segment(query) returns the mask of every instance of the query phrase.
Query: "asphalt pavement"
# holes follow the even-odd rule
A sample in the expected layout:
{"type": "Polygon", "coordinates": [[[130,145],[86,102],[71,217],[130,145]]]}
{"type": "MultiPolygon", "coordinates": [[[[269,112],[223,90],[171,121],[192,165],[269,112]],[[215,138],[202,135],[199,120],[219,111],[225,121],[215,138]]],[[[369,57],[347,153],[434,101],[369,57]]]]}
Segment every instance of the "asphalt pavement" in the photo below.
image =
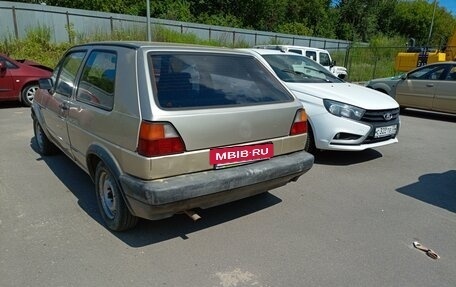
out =
{"type": "Polygon", "coordinates": [[[97,208],[92,180],[80,168],[63,155],[42,157],[36,151],[29,108],[14,104],[0,104],[0,287],[15,286],[191,286],[254,287],[297,286],[424,286],[455,287],[456,281],[456,117],[410,110],[401,116],[402,124],[397,144],[361,152],[323,152],[317,155],[315,165],[299,181],[255,197],[198,212],[202,219],[195,223],[183,214],[159,221],[141,221],[135,230],[115,234],[104,227],[97,208]],[[415,240],[436,252],[441,258],[433,259],[412,245],[415,240]]]}

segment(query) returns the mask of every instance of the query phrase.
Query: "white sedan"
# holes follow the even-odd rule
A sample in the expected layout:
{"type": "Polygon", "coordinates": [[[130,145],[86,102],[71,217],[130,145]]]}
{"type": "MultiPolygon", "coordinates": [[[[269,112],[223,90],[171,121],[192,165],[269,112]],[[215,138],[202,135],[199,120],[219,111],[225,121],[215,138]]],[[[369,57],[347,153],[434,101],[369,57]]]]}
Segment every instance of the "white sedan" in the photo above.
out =
{"type": "Polygon", "coordinates": [[[275,50],[255,49],[243,49],[249,51],[261,61],[268,64],[274,72],[287,86],[302,103],[309,117],[309,136],[305,149],[312,153],[316,150],[329,150],[358,151],[390,144],[398,142],[397,137],[400,125],[399,110],[399,105],[394,99],[387,95],[360,85],[348,83],[336,77],[322,66],[309,58],[293,53],[288,53],[275,50]]]}

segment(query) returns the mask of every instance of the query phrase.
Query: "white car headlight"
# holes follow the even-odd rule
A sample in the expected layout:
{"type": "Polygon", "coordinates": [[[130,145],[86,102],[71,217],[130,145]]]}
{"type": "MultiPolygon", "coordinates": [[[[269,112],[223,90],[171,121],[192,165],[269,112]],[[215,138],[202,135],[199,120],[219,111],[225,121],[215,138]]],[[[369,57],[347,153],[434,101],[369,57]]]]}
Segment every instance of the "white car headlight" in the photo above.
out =
{"type": "Polygon", "coordinates": [[[323,100],[324,104],[324,105],[328,112],[332,114],[337,116],[344,117],[356,120],[360,120],[364,114],[365,110],[354,106],[339,102],[326,99],[323,100]]]}

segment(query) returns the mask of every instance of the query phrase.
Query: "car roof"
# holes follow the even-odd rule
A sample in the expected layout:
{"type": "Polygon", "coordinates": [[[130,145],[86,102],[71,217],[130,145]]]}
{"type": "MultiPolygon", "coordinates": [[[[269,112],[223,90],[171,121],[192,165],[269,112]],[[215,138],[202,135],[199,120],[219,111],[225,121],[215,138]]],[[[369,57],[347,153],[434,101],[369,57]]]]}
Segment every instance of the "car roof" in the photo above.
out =
{"type": "Polygon", "coordinates": [[[280,50],[267,49],[255,48],[243,48],[237,50],[245,51],[254,52],[261,55],[271,55],[276,54],[295,55],[303,57],[305,57],[306,56],[295,53],[289,52],[284,52],[280,50]]]}
{"type": "Polygon", "coordinates": [[[427,64],[423,66],[417,67],[405,73],[407,73],[408,74],[415,71],[420,69],[424,67],[437,66],[451,64],[456,64],[456,61],[445,61],[443,62],[436,62],[427,64]]]}
{"type": "Polygon", "coordinates": [[[92,42],[73,46],[72,48],[88,47],[99,46],[112,46],[123,47],[133,49],[152,49],[156,48],[163,49],[163,48],[172,50],[176,49],[180,50],[201,51],[213,52],[230,53],[250,55],[244,51],[239,50],[225,47],[220,47],[199,45],[193,44],[176,43],[166,42],[158,42],[136,41],[102,41],[100,42],[92,42]]]}
{"type": "Polygon", "coordinates": [[[414,70],[421,68],[425,66],[436,66],[450,64],[456,64],[456,61],[446,61],[442,62],[436,62],[430,63],[426,65],[415,68],[414,70]]]}
{"type": "Polygon", "coordinates": [[[327,50],[319,48],[304,46],[286,45],[256,45],[255,47],[262,49],[268,48],[266,49],[275,48],[281,48],[295,49],[299,49],[315,51],[323,51],[327,52],[327,50]]]}

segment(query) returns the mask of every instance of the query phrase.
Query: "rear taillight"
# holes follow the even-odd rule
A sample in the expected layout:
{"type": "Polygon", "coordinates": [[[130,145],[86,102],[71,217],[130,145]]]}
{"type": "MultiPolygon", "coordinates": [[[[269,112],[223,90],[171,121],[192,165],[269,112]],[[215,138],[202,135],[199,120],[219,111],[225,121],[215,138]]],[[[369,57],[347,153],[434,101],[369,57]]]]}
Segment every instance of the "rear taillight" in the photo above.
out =
{"type": "Polygon", "coordinates": [[[142,121],[139,134],[138,149],[138,153],[143,156],[150,157],[181,153],[185,151],[185,146],[181,138],[177,132],[174,128],[170,123],[154,123],[142,121]]]}
{"type": "Polygon", "coordinates": [[[293,124],[290,131],[290,135],[294,135],[306,133],[307,131],[307,115],[303,109],[301,109],[297,111],[293,124]]]}

